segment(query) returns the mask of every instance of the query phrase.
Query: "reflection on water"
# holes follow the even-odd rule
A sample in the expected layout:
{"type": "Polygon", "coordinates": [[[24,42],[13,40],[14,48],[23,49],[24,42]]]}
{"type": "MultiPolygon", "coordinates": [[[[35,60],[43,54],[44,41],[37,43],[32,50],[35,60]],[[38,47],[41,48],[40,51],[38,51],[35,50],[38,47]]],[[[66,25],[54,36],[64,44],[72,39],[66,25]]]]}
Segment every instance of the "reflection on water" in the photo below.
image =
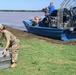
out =
{"type": "Polygon", "coordinates": [[[0,12],[0,23],[5,24],[8,26],[22,30],[25,30],[26,28],[24,26],[23,22],[21,21],[26,20],[32,19],[34,16],[42,16],[40,17],[44,16],[44,13],[42,12],[0,12]]]}

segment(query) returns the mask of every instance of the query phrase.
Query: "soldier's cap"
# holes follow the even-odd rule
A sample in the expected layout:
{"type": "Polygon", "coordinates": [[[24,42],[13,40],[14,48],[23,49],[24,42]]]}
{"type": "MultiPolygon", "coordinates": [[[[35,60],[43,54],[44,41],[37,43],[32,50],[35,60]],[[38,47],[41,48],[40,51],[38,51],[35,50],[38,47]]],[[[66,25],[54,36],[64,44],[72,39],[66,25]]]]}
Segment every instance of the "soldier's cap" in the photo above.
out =
{"type": "Polygon", "coordinates": [[[2,24],[0,24],[0,29],[1,31],[4,27],[4,25],[2,24]]]}

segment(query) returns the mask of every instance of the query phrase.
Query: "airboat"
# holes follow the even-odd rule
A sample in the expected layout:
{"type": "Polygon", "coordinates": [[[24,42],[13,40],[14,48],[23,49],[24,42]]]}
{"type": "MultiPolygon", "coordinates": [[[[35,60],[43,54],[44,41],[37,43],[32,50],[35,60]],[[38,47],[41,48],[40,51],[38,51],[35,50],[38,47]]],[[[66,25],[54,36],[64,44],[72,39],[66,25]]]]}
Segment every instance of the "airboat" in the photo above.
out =
{"type": "Polygon", "coordinates": [[[50,14],[47,16],[46,16],[40,20],[38,24],[37,25],[33,25],[32,21],[28,20],[27,21],[23,21],[24,24],[27,30],[27,32],[35,34],[42,36],[48,37],[52,38],[50,37],[55,38],[59,38],[64,41],[71,40],[76,40],[76,0],[64,0],[60,6],[60,8],[56,10],[55,10],[50,14]]]}

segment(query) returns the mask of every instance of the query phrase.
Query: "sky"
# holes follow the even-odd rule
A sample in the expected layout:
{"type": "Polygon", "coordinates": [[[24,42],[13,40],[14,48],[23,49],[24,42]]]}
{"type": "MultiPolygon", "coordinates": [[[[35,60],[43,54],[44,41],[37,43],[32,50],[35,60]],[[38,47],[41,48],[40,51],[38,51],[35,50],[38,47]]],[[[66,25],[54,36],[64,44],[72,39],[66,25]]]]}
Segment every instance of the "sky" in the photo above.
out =
{"type": "Polygon", "coordinates": [[[63,0],[0,0],[0,10],[41,10],[46,7],[49,6],[50,2],[53,2],[56,9],[58,9],[63,0]]]}

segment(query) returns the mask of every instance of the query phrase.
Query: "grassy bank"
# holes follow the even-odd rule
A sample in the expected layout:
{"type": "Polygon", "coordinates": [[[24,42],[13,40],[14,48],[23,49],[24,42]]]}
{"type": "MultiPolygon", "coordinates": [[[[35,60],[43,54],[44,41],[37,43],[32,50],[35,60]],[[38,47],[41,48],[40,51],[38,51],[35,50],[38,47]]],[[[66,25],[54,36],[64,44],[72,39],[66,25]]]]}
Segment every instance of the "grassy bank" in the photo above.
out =
{"type": "MultiPolygon", "coordinates": [[[[61,44],[55,44],[54,42],[54,44],[50,42],[46,42],[45,40],[36,38],[24,38],[22,37],[27,35],[28,34],[23,34],[17,37],[19,38],[21,42],[20,43],[20,48],[18,58],[18,64],[15,68],[11,68],[5,69],[0,70],[0,75],[76,75],[76,47],[75,45],[61,44]]],[[[2,42],[5,44],[5,41],[2,42]]]]}

